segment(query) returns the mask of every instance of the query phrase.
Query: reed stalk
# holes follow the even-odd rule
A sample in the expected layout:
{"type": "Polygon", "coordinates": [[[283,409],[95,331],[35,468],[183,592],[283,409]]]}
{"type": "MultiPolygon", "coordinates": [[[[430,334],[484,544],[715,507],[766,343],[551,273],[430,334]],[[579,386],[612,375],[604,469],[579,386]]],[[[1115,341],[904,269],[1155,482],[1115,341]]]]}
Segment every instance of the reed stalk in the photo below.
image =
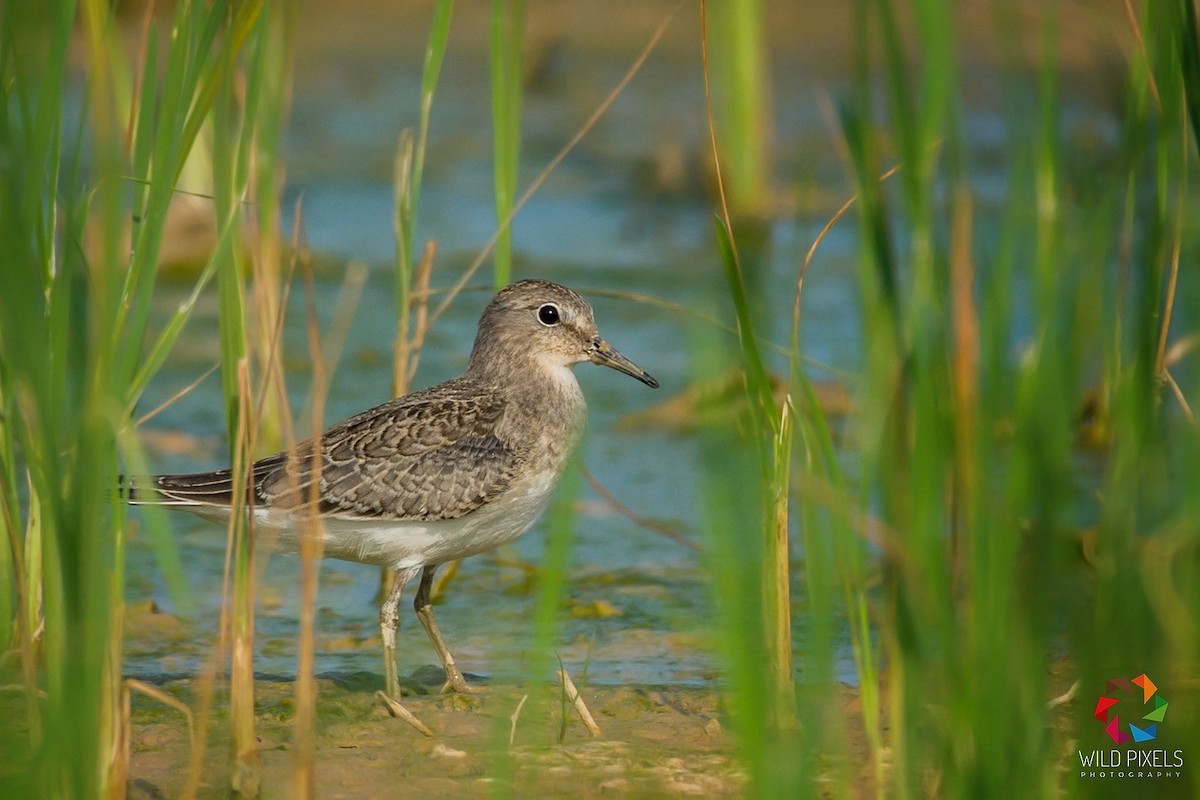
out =
{"type": "MultiPolygon", "coordinates": [[[[714,230],[727,290],[734,309],[739,347],[736,369],[740,370],[749,404],[749,435],[757,463],[758,497],[736,498],[742,513],[758,521],[758,528],[739,535],[738,526],[726,531],[723,524],[714,525],[709,543],[717,570],[731,573],[719,582],[719,605],[727,607],[721,633],[727,653],[744,649],[738,664],[730,664],[732,703],[739,709],[738,732],[750,754],[751,779],[758,791],[769,790],[777,780],[788,784],[795,777],[771,756],[788,741],[796,725],[796,714],[792,650],[790,539],[790,482],[793,429],[790,401],[776,403],[747,293],[745,276],[734,238],[734,230],[724,180],[707,71],[707,3],[701,3],[701,40],[704,50],[707,120],[721,206],[714,230]],[[748,637],[732,628],[748,626],[762,625],[756,636],[748,637]],[[745,545],[746,538],[762,539],[752,548],[745,545]],[[753,515],[748,515],[747,503],[758,507],[753,515]],[[720,566],[726,557],[736,566],[720,566]]],[[[706,466],[724,471],[727,467],[705,459],[706,466]]]]}
{"type": "Polygon", "coordinates": [[[712,17],[708,45],[711,55],[710,66],[714,87],[714,124],[718,131],[726,198],[734,217],[760,218],[772,214],[773,195],[772,174],[773,82],[770,69],[770,48],[767,33],[766,8],[762,0],[732,0],[709,6],[712,17]]]}
{"type": "MultiPolygon", "coordinates": [[[[421,259],[414,263],[414,246],[420,207],[420,196],[433,102],[448,41],[454,0],[439,0],[435,8],[423,64],[419,119],[415,138],[409,129],[401,133],[394,163],[393,183],[394,205],[393,223],[396,241],[396,302],[397,324],[393,352],[392,395],[399,397],[411,392],[425,336],[431,323],[428,314],[430,284],[437,242],[427,242],[421,259]]],[[[395,575],[393,570],[383,569],[380,576],[380,598],[385,597],[392,587],[395,575]]]]}
{"type": "Polygon", "coordinates": [[[498,235],[493,252],[494,270],[493,284],[497,290],[510,283],[512,271],[512,218],[519,178],[520,130],[523,78],[523,57],[525,13],[525,0],[493,0],[491,7],[491,72],[494,157],[494,189],[498,235]]]}
{"type": "Polygon", "coordinates": [[[394,225],[396,237],[396,292],[397,329],[393,369],[393,396],[400,396],[410,391],[424,333],[424,313],[417,310],[427,308],[428,281],[432,266],[432,254],[419,262],[415,260],[414,250],[420,203],[420,197],[433,103],[448,41],[454,0],[439,0],[435,7],[422,72],[419,120],[415,140],[409,131],[402,134],[395,162],[394,192],[395,198],[394,225]]]}
{"type": "MultiPolygon", "coordinates": [[[[167,207],[185,164],[211,114],[257,7],[248,3],[227,17],[225,5],[180,4],[170,22],[173,36],[161,40],[151,16],[145,17],[140,51],[127,53],[111,8],[101,2],[10,3],[4,10],[0,66],[5,76],[4,151],[19,155],[6,161],[2,235],[12,257],[0,288],[0,385],[6,415],[0,429],[6,538],[6,583],[20,589],[6,607],[6,629],[16,633],[28,698],[28,759],[39,770],[38,793],[69,797],[124,793],[127,754],[118,731],[121,703],[121,624],[124,583],[124,512],[113,483],[119,456],[141,463],[127,422],[137,400],[179,334],[195,300],[185,303],[149,347],[145,346],[167,207]],[[67,51],[78,16],[86,68],[78,77],[84,99],[82,116],[69,114],[67,51]],[[44,648],[45,703],[38,700],[36,650],[44,648]]],[[[178,591],[180,567],[163,528],[149,526],[174,591],[178,591]]],[[[197,292],[219,271],[213,261],[197,278],[197,292]]]]}

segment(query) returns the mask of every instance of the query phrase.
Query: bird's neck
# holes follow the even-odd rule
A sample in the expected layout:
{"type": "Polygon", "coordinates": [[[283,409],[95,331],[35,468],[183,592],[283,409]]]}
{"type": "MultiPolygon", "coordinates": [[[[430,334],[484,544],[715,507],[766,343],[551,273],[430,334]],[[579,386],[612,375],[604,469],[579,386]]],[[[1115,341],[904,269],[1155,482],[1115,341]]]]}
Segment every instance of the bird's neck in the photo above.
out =
{"type": "Polygon", "coordinates": [[[570,366],[541,359],[524,357],[499,360],[473,358],[465,377],[489,386],[507,400],[506,416],[515,423],[518,419],[524,429],[537,431],[542,436],[572,441],[582,430],[586,419],[586,404],[581,388],[570,366]],[[494,368],[499,362],[505,365],[503,369],[494,368]]]}

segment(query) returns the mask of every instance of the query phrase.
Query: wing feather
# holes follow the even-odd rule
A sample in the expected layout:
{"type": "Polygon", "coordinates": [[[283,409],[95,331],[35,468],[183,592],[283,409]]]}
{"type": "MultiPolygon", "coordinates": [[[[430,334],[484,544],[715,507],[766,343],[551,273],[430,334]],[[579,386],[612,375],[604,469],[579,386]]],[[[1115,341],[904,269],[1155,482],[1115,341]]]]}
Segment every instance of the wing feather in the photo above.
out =
{"type": "MultiPolygon", "coordinates": [[[[506,405],[497,393],[459,379],[379,405],[329,429],[321,437],[298,444],[294,451],[275,454],[254,464],[253,504],[295,509],[308,501],[312,487],[319,473],[319,512],[366,518],[382,517],[427,520],[460,518],[491,500],[510,485],[523,458],[498,433],[506,405]]],[[[150,487],[163,503],[231,505],[234,489],[230,469],[207,473],[157,476],[150,487]]],[[[130,488],[130,500],[146,502],[140,481],[130,488]]]]}

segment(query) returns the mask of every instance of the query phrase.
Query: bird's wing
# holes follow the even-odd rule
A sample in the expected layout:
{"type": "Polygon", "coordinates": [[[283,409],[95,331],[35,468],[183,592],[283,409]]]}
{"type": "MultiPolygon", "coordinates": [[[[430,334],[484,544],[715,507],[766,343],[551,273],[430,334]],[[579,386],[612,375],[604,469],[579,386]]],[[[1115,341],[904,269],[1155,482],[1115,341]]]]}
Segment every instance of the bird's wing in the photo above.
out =
{"type": "MultiPolygon", "coordinates": [[[[295,509],[311,502],[315,483],[317,511],[354,517],[435,520],[463,517],[504,491],[510,484],[522,459],[496,432],[506,404],[498,395],[481,390],[459,391],[453,382],[386,403],[332,427],[319,438],[300,443],[296,448],[261,460],[254,465],[253,504],[295,509]]],[[[230,470],[199,474],[158,476],[152,486],[163,502],[190,505],[230,505],[234,493],[230,470]]]]}

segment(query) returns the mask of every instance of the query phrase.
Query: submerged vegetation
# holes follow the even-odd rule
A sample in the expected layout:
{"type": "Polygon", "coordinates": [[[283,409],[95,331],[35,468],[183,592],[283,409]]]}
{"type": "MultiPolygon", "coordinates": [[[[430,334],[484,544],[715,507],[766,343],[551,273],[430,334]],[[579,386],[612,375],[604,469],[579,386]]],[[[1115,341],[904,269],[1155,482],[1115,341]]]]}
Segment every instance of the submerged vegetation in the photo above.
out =
{"type": "MultiPolygon", "coordinates": [[[[769,268],[770,220],[799,213],[778,204],[804,181],[785,172],[768,120],[789,84],[769,81],[772,5],[753,1],[670,10],[627,76],[549,165],[555,168],[639,70],[665,30],[694,10],[700,17],[696,79],[706,93],[693,118],[714,225],[705,266],[647,286],[704,285],[705,308],[624,292],[656,313],[679,312],[694,386],[735,385],[742,400],[694,418],[701,577],[712,597],[704,644],[715,653],[720,710],[692,697],[672,703],[596,693],[624,732],[640,711],[703,707],[712,741],[731,731],[730,762],[703,762],[729,780],[696,787],[757,797],[1120,797],[1132,784],[1098,774],[1084,757],[1119,740],[1097,719],[1096,696],[1142,688],[1157,738],[1146,743],[1186,762],[1136,786],[1150,796],[1200,795],[1200,526],[1200,443],[1198,146],[1200,139],[1200,44],[1191,0],[1125,5],[1103,159],[1064,132],[1063,11],[1052,4],[983,4],[971,14],[989,20],[1001,142],[975,142],[961,9],[943,0],[855,0],[847,13],[848,78],[827,107],[828,141],[844,167],[838,204],[812,215],[809,255],[779,279],[769,268]],[[857,363],[835,374],[850,400],[835,421],[822,397],[825,367],[809,360],[811,288],[823,280],[823,248],[836,231],[854,251],[857,363]],[[1003,158],[1003,186],[980,185],[979,162],[1003,158]]],[[[284,154],[298,14],[273,3],[181,2],[129,19],[98,0],[13,0],[1,8],[0,277],[0,704],[16,722],[0,730],[0,795],[121,796],[132,778],[130,692],[147,694],[190,733],[177,790],[190,797],[205,788],[209,764],[242,796],[261,792],[262,700],[290,723],[289,738],[293,794],[313,795],[321,766],[318,681],[314,675],[318,552],[304,553],[296,680],[288,689],[255,687],[253,530],[230,526],[219,642],[185,699],[124,677],[127,523],[115,475],[150,472],[134,412],[204,297],[219,306],[221,397],[235,471],[257,453],[295,440],[284,372],[283,316],[300,295],[312,383],[300,429],[319,429],[348,299],[322,335],[298,209],[290,242],[283,232],[284,154]],[[185,298],[161,326],[151,323],[173,204],[197,194],[209,205],[216,230],[185,298]]],[[[571,471],[546,519],[547,548],[528,632],[528,684],[556,693],[549,710],[521,687],[495,687],[485,725],[463,725],[491,795],[521,796],[518,720],[541,716],[545,749],[561,743],[587,678],[555,660],[585,471],[571,471]]],[[[457,12],[444,0],[430,11],[415,134],[398,134],[394,176],[395,298],[394,391],[410,389],[426,334],[488,256],[455,273],[417,240],[435,95],[457,12]]],[[[497,0],[489,6],[497,284],[514,274],[510,224],[530,195],[522,186],[522,113],[531,5],[497,0]]],[[[175,603],[188,607],[184,569],[165,518],[142,515],[175,603]]],[[[343,294],[350,299],[366,279],[349,268],[343,294]]],[[[457,759],[462,739],[428,757],[457,759]]]]}

